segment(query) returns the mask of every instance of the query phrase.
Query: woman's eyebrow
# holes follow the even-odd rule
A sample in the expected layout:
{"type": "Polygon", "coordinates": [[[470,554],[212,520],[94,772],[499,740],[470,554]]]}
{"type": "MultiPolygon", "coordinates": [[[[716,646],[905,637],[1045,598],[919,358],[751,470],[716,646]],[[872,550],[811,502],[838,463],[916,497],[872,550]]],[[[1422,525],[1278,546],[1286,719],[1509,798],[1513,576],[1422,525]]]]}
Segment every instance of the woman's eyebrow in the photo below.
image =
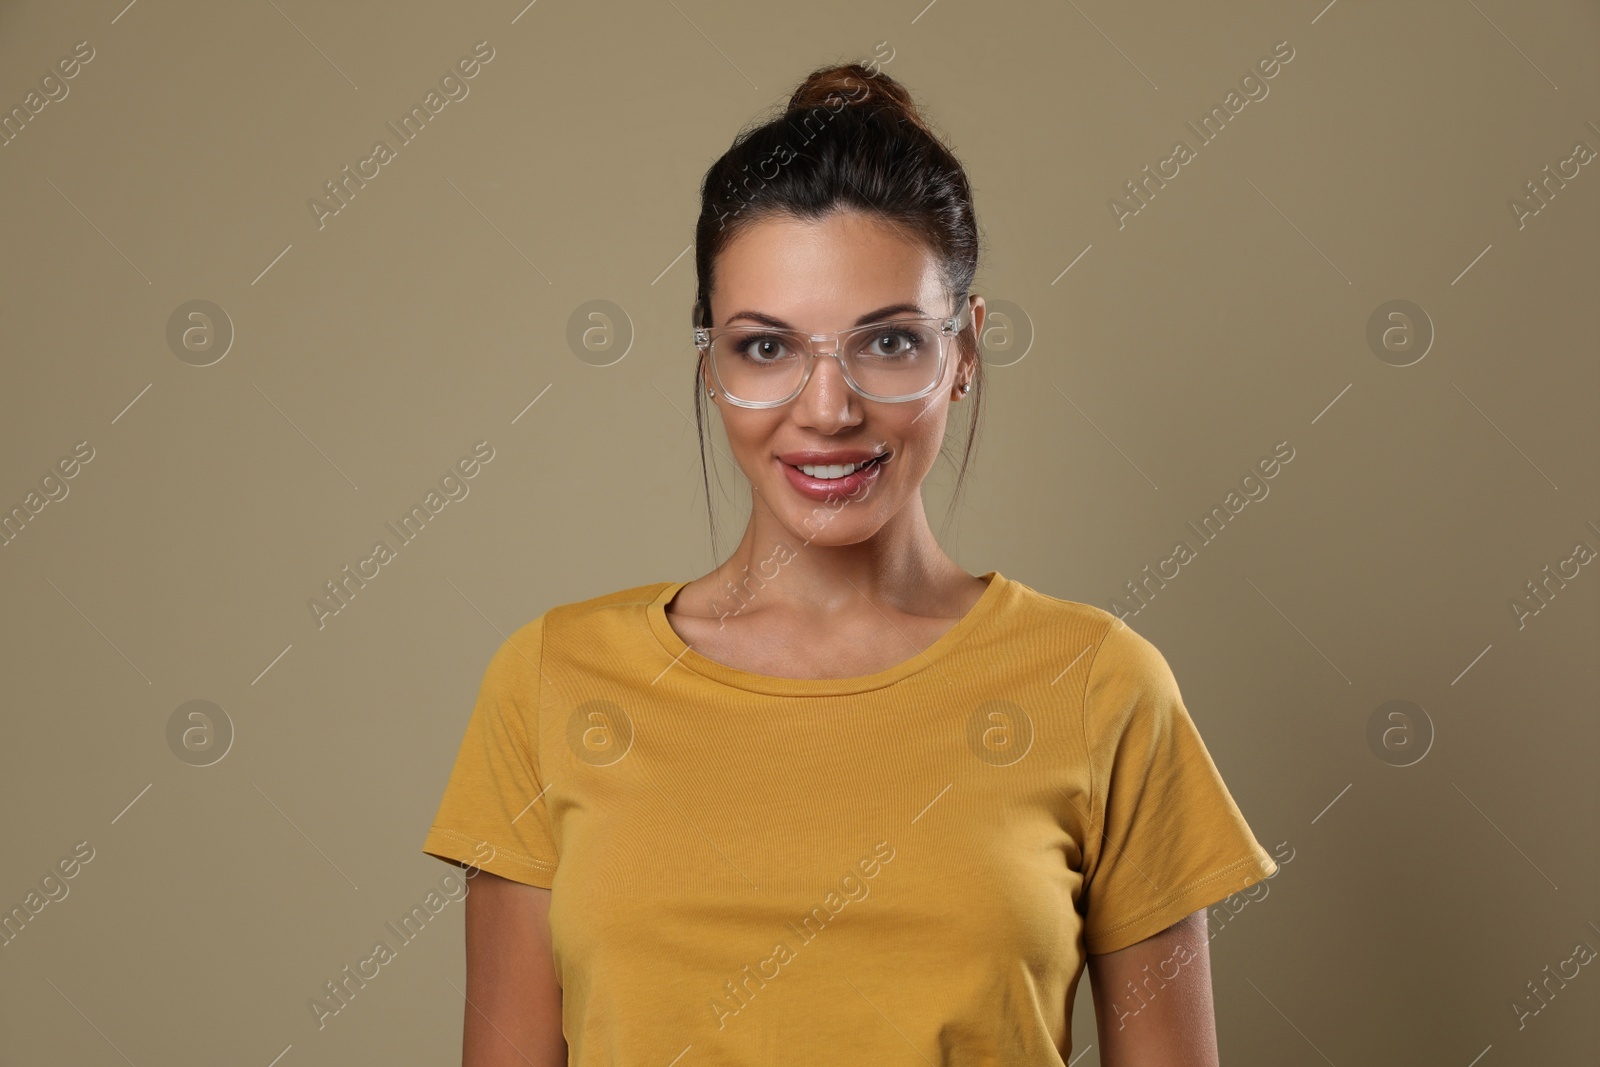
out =
{"type": "MultiPolygon", "coordinates": [[[[877,323],[897,314],[908,312],[920,317],[932,317],[919,306],[913,303],[897,303],[880,308],[858,317],[853,326],[859,326],[877,323]]],[[[779,318],[756,311],[746,310],[733,315],[726,321],[730,323],[735,320],[746,319],[777,329],[791,330],[796,328],[779,318]]]]}

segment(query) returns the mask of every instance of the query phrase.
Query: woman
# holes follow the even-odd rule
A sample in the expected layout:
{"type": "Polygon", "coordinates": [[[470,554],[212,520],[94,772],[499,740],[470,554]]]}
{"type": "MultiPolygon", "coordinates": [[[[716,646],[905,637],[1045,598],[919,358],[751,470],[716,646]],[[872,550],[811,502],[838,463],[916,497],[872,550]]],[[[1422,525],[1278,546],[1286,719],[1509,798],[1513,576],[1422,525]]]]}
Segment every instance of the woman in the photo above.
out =
{"type": "Polygon", "coordinates": [[[741,136],[705,177],[697,236],[697,396],[716,405],[753,502],[741,544],[714,572],[687,582],[658,582],[551,609],[516,632],[492,658],[425,852],[475,869],[468,900],[464,1064],[693,1065],[815,1064],[1060,1065],[1071,1057],[1070,1005],[1088,967],[1105,1066],[1216,1064],[1204,908],[1277,872],[1225,789],[1158,650],[1104,610],[1040,593],[993,570],[974,577],[948,558],[929,529],[920,488],[941,449],[950,408],[981,396],[984,299],[970,294],[980,243],[966,174],[890,76],[856,64],[816,71],[793,93],[787,114],[741,136]]]}

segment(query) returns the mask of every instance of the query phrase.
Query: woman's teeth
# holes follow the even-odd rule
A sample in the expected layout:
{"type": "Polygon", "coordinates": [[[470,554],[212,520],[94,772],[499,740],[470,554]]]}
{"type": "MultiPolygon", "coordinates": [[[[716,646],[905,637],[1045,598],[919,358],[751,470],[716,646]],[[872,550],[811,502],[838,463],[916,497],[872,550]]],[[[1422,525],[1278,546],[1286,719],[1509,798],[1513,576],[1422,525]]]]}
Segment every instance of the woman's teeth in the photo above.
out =
{"type": "Polygon", "coordinates": [[[797,469],[809,476],[821,480],[834,480],[842,478],[875,462],[877,458],[859,463],[828,465],[798,465],[797,469]]]}

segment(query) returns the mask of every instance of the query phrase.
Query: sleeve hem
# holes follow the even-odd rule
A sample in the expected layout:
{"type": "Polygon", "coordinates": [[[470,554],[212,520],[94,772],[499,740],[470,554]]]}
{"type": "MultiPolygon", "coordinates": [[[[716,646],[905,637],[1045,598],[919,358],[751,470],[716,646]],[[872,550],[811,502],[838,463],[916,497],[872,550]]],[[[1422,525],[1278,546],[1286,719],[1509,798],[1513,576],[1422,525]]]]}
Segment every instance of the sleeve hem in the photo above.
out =
{"type": "Polygon", "coordinates": [[[527,856],[491,845],[492,855],[485,857],[481,851],[485,842],[454,831],[435,826],[430,829],[422,848],[424,853],[442,860],[488,871],[506,879],[546,889],[551,889],[556,868],[556,862],[527,856]]]}
{"type": "Polygon", "coordinates": [[[1135,916],[1092,934],[1086,930],[1084,936],[1086,954],[1102,955],[1125,948],[1162,931],[1187,916],[1265,878],[1276,874],[1279,867],[1259,845],[1254,852],[1185,885],[1162,901],[1135,916]]]}

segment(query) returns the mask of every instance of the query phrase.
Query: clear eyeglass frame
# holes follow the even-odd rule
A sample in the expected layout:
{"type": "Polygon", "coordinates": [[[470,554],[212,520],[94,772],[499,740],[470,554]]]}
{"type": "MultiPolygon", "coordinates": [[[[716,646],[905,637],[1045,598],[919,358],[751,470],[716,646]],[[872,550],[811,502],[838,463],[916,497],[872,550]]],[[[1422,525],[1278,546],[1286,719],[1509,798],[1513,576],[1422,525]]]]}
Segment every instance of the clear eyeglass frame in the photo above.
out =
{"type": "Polygon", "coordinates": [[[729,332],[752,329],[748,326],[695,328],[693,332],[695,346],[710,364],[712,375],[724,399],[737,406],[756,409],[776,408],[792,401],[806,388],[819,357],[832,357],[838,362],[843,379],[851,390],[865,399],[883,403],[900,403],[918,400],[930,394],[942,381],[951,342],[964,328],[970,317],[970,297],[964,294],[956,313],[946,318],[902,318],[862,325],[834,333],[808,334],[801,331],[771,331],[804,340],[807,357],[800,381],[790,394],[780,399],[768,401],[750,401],[731,395],[722,382],[714,360],[709,359],[709,350],[715,338],[729,332]],[[884,397],[866,391],[852,377],[848,364],[841,356],[841,342],[847,337],[904,322],[930,323],[937,327],[940,337],[938,364],[933,379],[926,388],[908,396],[884,397]],[[816,345],[830,340],[835,342],[831,351],[819,352],[816,345]]]}

